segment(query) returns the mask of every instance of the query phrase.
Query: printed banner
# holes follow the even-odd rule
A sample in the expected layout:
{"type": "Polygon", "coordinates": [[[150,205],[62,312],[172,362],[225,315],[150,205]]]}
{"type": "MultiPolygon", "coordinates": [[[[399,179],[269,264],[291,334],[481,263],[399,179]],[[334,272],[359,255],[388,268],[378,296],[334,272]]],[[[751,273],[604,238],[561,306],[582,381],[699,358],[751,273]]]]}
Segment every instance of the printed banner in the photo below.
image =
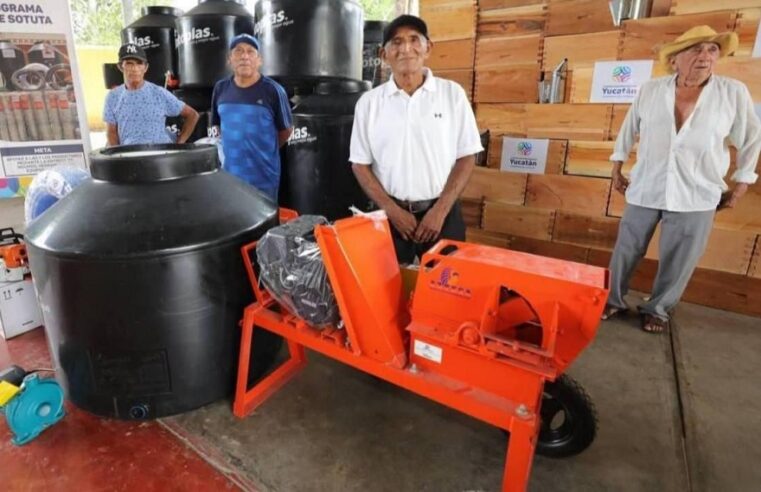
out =
{"type": "Polygon", "coordinates": [[[614,61],[596,62],[595,65],[590,99],[591,103],[631,103],[637,94],[640,86],[652,77],[653,60],[630,60],[628,61],[614,61]]]}
{"type": "Polygon", "coordinates": [[[82,89],[76,58],[68,2],[55,0],[0,2],[0,198],[23,196],[33,176],[40,171],[63,165],[86,168],[86,155],[89,150],[89,137],[82,89]]]}
{"type": "Polygon", "coordinates": [[[509,137],[503,137],[503,143],[501,161],[501,171],[540,174],[544,174],[546,165],[549,143],[549,139],[525,139],[509,137]]]}

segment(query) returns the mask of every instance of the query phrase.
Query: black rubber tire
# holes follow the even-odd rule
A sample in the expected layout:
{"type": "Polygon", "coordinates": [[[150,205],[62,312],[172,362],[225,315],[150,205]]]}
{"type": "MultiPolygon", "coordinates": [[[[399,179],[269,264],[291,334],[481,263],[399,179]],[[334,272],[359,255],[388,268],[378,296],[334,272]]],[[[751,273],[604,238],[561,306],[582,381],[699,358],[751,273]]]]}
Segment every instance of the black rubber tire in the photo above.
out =
{"type": "Polygon", "coordinates": [[[579,454],[592,444],[595,438],[597,429],[597,418],[594,406],[590,398],[578,382],[567,375],[561,375],[556,381],[546,383],[540,411],[541,417],[541,426],[536,447],[536,453],[545,457],[562,458],[579,454]]]}

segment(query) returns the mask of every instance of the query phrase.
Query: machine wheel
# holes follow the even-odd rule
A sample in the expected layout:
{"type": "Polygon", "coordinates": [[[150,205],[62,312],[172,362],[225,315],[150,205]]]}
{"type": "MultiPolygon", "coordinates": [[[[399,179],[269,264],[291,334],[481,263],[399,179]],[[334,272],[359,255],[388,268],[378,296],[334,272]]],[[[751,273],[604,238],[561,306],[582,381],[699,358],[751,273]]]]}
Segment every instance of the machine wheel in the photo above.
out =
{"type": "Polygon", "coordinates": [[[594,440],[597,428],[597,418],[593,403],[579,383],[567,375],[561,375],[556,381],[545,384],[541,406],[541,426],[536,447],[536,453],[546,457],[559,458],[573,456],[585,450],[594,440]]]}

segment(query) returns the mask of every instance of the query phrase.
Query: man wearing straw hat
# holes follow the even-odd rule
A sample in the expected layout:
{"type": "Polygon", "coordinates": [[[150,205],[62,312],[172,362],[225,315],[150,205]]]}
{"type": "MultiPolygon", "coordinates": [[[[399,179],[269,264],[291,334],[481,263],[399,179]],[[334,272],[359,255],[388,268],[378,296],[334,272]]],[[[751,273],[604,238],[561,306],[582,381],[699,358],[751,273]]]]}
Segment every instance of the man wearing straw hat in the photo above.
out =
{"type": "Polygon", "coordinates": [[[651,333],[664,332],[669,326],[670,313],[678,302],[705,248],[716,211],[734,207],[757,177],[755,170],[761,144],[761,123],[755,113],[750,93],[744,84],[736,80],[712,74],[718,59],[732,54],[739,43],[734,32],[717,33],[708,26],[697,26],[660,48],[659,59],[674,73],[643,84],[623,123],[610,159],[613,163],[612,180],[614,188],[625,195],[627,202],[610,265],[612,277],[609,300],[603,318],[607,319],[628,310],[624,299],[630,278],[640,260],[644,256],[657,224],[660,223],[659,264],[650,298],[639,307],[642,329],[651,333]],[[637,137],[639,141],[636,163],[628,180],[620,171],[637,137]],[[724,180],[730,164],[729,144],[737,148],[736,171],[730,176],[735,185],[729,190],[724,180]]]}

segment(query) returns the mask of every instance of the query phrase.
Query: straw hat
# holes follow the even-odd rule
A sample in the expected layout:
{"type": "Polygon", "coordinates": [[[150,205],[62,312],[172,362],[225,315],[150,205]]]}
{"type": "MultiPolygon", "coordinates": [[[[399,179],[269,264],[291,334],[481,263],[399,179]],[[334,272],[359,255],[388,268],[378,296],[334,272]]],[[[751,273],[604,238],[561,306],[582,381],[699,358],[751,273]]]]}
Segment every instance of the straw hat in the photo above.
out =
{"type": "Polygon", "coordinates": [[[690,29],[671,42],[665,44],[660,48],[659,55],[660,62],[668,65],[669,57],[678,53],[696,44],[706,42],[715,43],[720,46],[720,57],[724,57],[729,55],[737,49],[739,42],[737,34],[733,32],[718,33],[710,27],[706,25],[701,25],[690,29]]]}

